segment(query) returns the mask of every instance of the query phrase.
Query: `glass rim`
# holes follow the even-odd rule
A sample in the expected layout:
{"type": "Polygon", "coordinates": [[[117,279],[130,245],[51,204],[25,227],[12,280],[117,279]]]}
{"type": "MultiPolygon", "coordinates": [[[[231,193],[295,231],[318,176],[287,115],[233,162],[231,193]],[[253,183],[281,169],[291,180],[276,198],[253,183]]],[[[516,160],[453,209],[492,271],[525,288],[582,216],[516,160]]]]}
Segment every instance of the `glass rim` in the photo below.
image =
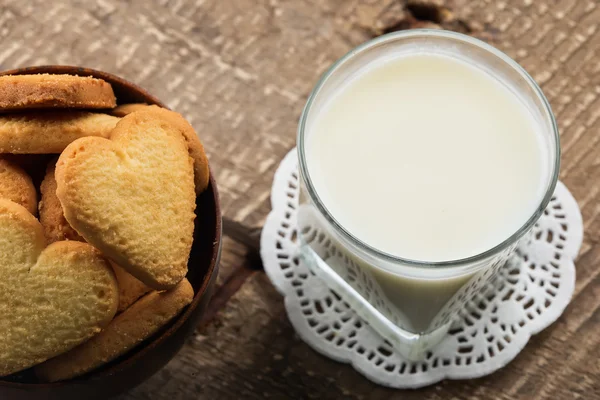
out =
{"type": "Polygon", "coordinates": [[[297,141],[299,168],[309,196],[319,211],[343,238],[371,256],[377,257],[389,262],[402,264],[408,266],[429,269],[453,269],[478,262],[495,255],[508,248],[532,228],[544,211],[553,196],[559,175],[561,150],[560,145],[560,138],[556,121],[550,105],[547,99],[539,86],[527,71],[515,61],[503,52],[481,40],[463,34],[445,30],[427,29],[414,29],[389,33],[368,41],[351,50],[333,64],[320,78],[310,94],[301,114],[297,135],[297,141]],[[485,251],[465,258],[440,261],[433,261],[417,260],[400,257],[380,250],[355,236],[340,224],[320,199],[310,177],[306,161],[305,144],[305,131],[308,114],[315,99],[328,79],[344,64],[353,57],[375,46],[398,39],[413,37],[435,37],[455,40],[479,47],[495,56],[514,70],[522,77],[542,103],[545,114],[551,125],[555,148],[551,176],[542,199],[534,212],[519,229],[497,245],[485,251]]]}

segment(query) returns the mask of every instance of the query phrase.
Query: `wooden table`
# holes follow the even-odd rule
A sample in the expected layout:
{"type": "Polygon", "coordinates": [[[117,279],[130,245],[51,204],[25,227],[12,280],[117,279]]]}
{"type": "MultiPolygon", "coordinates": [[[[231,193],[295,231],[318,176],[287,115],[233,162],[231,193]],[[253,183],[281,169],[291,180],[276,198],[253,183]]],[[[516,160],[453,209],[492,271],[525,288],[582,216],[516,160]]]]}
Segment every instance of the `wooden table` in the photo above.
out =
{"type": "Polygon", "coordinates": [[[155,377],[119,399],[260,399],[267,398],[430,399],[600,399],[600,202],[600,17],[600,4],[595,0],[461,0],[431,1],[428,6],[395,0],[159,0],[37,1],[1,0],[0,5],[0,67],[4,69],[43,64],[74,64],[110,71],[140,84],[192,121],[210,154],[210,161],[220,189],[224,213],[225,237],[219,286],[206,317],[179,355],[155,377]],[[584,244],[577,262],[577,283],[572,303],[556,323],[533,339],[512,364],[488,377],[469,381],[446,381],[418,391],[394,391],[373,385],[348,366],[324,358],[300,341],[286,318],[281,296],[275,292],[263,272],[257,255],[259,230],[270,208],[269,193],[274,171],[283,155],[294,146],[297,121],[305,100],[319,75],[336,59],[358,44],[385,31],[435,25],[476,35],[496,45],[521,63],[541,85],[550,100],[560,126],[563,152],[561,176],[582,207],[586,230],[584,244]]]}

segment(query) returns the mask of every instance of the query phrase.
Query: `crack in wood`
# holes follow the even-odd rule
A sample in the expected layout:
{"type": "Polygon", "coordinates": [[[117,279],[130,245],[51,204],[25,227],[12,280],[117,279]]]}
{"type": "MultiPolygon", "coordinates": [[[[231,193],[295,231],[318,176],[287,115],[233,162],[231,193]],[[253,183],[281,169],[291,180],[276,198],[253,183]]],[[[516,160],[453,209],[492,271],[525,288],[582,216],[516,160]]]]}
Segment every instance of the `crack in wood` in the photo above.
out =
{"type": "Polygon", "coordinates": [[[440,24],[453,19],[454,17],[452,13],[448,7],[443,6],[423,1],[408,1],[405,5],[405,10],[409,12],[416,20],[423,21],[429,21],[436,24],[440,24]]]}
{"type": "Polygon", "coordinates": [[[424,28],[435,29],[443,29],[471,35],[488,41],[492,41],[498,32],[497,30],[487,24],[483,25],[475,21],[470,21],[457,17],[451,8],[430,1],[414,0],[406,0],[402,1],[404,14],[399,15],[398,19],[387,24],[383,28],[373,31],[373,36],[379,36],[384,34],[403,30],[424,28]]]}

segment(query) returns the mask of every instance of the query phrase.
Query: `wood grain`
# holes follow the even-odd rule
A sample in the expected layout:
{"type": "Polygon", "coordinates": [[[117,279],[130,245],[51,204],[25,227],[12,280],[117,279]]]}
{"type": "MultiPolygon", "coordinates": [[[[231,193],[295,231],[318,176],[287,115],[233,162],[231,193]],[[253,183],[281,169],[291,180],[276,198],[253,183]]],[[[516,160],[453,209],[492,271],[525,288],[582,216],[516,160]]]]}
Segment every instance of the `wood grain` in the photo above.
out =
{"type": "Polygon", "coordinates": [[[157,399],[317,398],[384,399],[600,399],[600,250],[600,62],[600,4],[593,0],[432,0],[426,3],[439,5],[440,15],[415,10],[413,2],[390,0],[166,0],[30,1],[2,0],[0,10],[0,68],[5,69],[37,64],[78,64],[116,73],[145,87],[190,120],[204,141],[220,188],[226,222],[233,239],[225,243],[219,304],[179,355],[163,371],[121,399],[157,399]],[[320,356],[297,338],[285,315],[282,301],[262,272],[255,272],[258,232],[270,208],[269,192],[274,172],[281,158],[294,145],[297,121],[306,98],[321,73],[337,58],[372,35],[413,26],[440,27],[462,31],[489,41],[520,62],[541,85],[556,112],[563,150],[561,178],[573,192],[582,209],[586,228],[583,250],[577,262],[578,276],[574,300],[557,323],[533,339],[512,364],[489,377],[465,382],[444,382],[419,391],[391,391],[372,384],[349,367],[320,356]]]}

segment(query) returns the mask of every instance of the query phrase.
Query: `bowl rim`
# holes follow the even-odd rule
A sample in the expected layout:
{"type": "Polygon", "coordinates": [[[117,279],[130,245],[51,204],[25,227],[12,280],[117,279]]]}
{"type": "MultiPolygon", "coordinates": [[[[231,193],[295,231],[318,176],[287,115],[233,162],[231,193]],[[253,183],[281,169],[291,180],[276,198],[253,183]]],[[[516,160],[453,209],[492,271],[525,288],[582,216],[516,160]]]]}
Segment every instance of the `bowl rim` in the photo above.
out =
{"type": "MultiPolygon", "coordinates": [[[[97,372],[93,371],[79,377],[62,381],[46,383],[28,383],[5,381],[0,376],[0,387],[4,387],[16,389],[50,389],[72,384],[81,384],[88,381],[99,380],[118,373],[137,361],[153,348],[161,344],[178,331],[191,316],[194,310],[198,307],[205,296],[210,295],[209,291],[212,281],[216,278],[217,266],[220,258],[222,237],[222,220],[219,194],[215,179],[209,164],[209,186],[213,191],[214,210],[216,217],[214,236],[216,240],[213,244],[210,264],[207,271],[202,280],[201,286],[195,294],[192,302],[187,307],[184,312],[179,314],[166,330],[139,349],[135,350],[130,356],[107,368],[103,368],[97,372]]],[[[148,104],[152,104],[169,109],[163,102],[143,88],[129,81],[114,74],[90,68],[65,65],[40,65],[0,71],[0,76],[9,75],[22,75],[46,73],[53,74],[63,74],[87,76],[103,79],[110,83],[117,83],[144,98],[148,104]]]]}

